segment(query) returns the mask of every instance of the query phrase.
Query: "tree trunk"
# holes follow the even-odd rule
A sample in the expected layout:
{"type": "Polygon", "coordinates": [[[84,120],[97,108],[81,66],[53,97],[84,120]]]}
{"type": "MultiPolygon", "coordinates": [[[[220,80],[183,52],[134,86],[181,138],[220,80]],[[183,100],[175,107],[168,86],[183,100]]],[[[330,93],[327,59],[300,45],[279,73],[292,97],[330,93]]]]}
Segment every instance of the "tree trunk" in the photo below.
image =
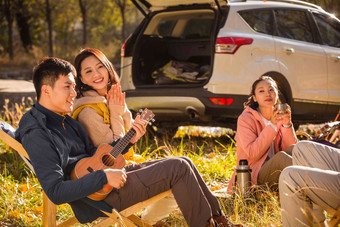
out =
{"type": "Polygon", "coordinates": [[[114,1],[119,8],[121,15],[122,19],[121,36],[121,42],[124,43],[126,38],[126,21],[125,16],[126,4],[126,0],[116,0],[114,1]]]}
{"type": "Polygon", "coordinates": [[[18,26],[20,37],[22,43],[24,48],[26,51],[27,53],[32,47],[32,41],[30,31],[29,22],[30,16],[27,11],[23,4],[23,0],[19,0],[16,14],[16,18],[18,26]]]}
{"type": "Polygon", "coordinates": [[[54,55],[53,50],[53,33],[52,33],[53,31],[51,15],[51,10],[49,2],[49,0],[45,0],[46,6],[46,19],[48,26],[48,31],[49,47],[49,56],[53,56],[54,55]]]}
{"type": "Polygon", "coordinates": [[[83,46],[85,46],[87,42],[87,15],[86,0],[82,1],[84,0],[79,0],[79,4],[81,11],[82,16],[83,30],[83,46]]]}
{"type": "Polygon", "coordinates": [[[11,0],[5,0],[4,3],[4,10],[5,15],[8,25],[8,52],[11,60],[15,59],[14,58],[13,45],[13,20],[12,11],[11,0]]]}
{"type": "Polygon", "coordinates": [[[124,43],[126,38],[126,26],[125,11],[125,3],[124,1],[124,6],[120,8],[122,20],[121,36],[121,43],[124,43]]]}

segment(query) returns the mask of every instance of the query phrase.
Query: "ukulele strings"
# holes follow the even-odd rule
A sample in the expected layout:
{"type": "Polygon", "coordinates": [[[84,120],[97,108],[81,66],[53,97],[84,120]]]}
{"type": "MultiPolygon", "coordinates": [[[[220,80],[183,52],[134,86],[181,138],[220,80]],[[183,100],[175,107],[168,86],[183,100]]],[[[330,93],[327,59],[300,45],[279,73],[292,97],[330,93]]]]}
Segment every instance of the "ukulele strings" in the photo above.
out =
{"type": "MultiPolygon", "coordinates": [[[[122,151],[128,144],[132,138],[136,133],[136,132],[132,127],[123,138],[113,147],[109,153],[109,154],[113,156],[106,155],[103,159],[102,166],[103,169],[106,165],[105,163],[107,163],[108,166],[112,166],[115,162],[115,160],[122,151]]],[[[149,121],[150,119],[145,118],[146,115],[148,110],[146,108],[141,115],[141,119],[143,119],[149,121]]]]}
{"type": "Polygon", "coordinates": [[[135,134],[136,133],[134,129],[130,129],[126,135],[112,148],[108,155],[106,155],[103,159],[103,161],[102,168],[106,166],[112,166],[115,162],[115,160],[121,152],[124,149],[135,134]]]}

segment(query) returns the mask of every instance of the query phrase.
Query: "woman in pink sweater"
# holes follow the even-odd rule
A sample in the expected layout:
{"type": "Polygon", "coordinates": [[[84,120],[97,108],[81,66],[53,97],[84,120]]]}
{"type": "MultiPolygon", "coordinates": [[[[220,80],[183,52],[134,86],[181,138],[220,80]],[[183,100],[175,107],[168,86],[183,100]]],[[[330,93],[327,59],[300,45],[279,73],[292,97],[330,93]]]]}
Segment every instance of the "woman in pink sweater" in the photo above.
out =
{"type": "MultiPolygon", "coordinates": [[[[291,146],[297,142],[297,140],[291,119],[291,110],[288,105],[285,113],[279,113],[275,106],[278,100],[278,88],[276,83],[270,76],[262,76],[253,83],[251,93],[249,100],[245,105],[245,109],[239,117],[237,124],[237,132],[235,138],[237,146],[237,163],[242,159],[247,159],[249,165],[252,170],[251,175],[251,181],[252,185],[258,184],[263,185],[267,184],[271,187],[277,188],[280,173],[286,167],[292,165],[291,146]]],[[[235,171],[228,186],[228,193],[232,194],[235,181],[235,171]]]]}
{"type": "MultiPolygon", "coordinates": [[[[103,143],[109,143],[125,135],[125,131],[130,129],[133,120],[131,114],[126,105],[125,100],[125,93],[122,93],[119,82],[119,78],[111,63],[102,52],[96,49],[88,48],[79,52],[75,59],[75,67],[77,71],[76,83],[77,97],[74,103],[74,108],[72,117],[79,121],[85,128],[89,136],[90,141],[97,147],[103,143]]],[[[159,220],[165,217],[178,206],[172,194],[171,195],[147,207],[142,213],[142,219],[149,224],[154,224],[159,220]]],[[[124,154],[124,158],[128,160],[138,161],[131,148],[128,153],[124,154]]]]}

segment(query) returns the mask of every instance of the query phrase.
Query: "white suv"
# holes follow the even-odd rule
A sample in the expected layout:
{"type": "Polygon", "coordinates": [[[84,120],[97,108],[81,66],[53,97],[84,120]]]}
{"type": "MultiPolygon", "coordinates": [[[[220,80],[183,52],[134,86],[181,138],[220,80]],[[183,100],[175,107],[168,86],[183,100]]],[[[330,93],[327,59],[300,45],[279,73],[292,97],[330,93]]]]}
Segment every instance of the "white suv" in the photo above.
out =
{"type": "Polygon", "coordinates": [[[168,129],[175,129],[180,125],[216,125],[234,128],[237,118],[243,109],[243,104],[249,95],[252,83],[261,75],[270,75],[278,82],[282,101],[289,103],[292,108],[293,119],[296,125],[303,122],[324,122],[333,119],[340,109],[340,20],[315,5],[299,1],[257,1],[229,2],[217,0],[132,0],[146,17],[122,47],[121,74],[121,85],[127,96],[126,100],[129,108],[134,111],[147,106],[156,114],[157,126],[168,129]]]}

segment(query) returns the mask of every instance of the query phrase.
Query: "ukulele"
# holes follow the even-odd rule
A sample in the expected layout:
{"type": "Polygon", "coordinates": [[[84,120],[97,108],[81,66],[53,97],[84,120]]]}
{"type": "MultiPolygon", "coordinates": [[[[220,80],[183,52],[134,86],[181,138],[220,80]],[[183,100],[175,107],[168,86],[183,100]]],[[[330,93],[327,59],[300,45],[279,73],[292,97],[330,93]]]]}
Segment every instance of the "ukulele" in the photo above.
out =
{"type": "MultiPolygon", "coordinates": [[[[126,134],[125,136],[121,138],[117,144],[113,147],[108,144],[101,144],[97,149],[95,153],[92,157],[84,158],[77,162],[77,163],[71,174],[71,179],[73,180],[81,178],[85,175],[98,170],[111,168],[112,169],[122,169],[125,165],[125,160],[121,153],[127,146],[133,137],[135,136],[136,132],[132,127],[126,134]]],[[[107,184],[105,184],[102,189],[88,196],[88,198],[92,199],[97,201],[105,199],[108,194],[112,191],[113,187],[107,184]]],[[[149,110],[146,107],[141,114],[141,119],[148,121],[152,120],[155,115],[149,110]]]]}

